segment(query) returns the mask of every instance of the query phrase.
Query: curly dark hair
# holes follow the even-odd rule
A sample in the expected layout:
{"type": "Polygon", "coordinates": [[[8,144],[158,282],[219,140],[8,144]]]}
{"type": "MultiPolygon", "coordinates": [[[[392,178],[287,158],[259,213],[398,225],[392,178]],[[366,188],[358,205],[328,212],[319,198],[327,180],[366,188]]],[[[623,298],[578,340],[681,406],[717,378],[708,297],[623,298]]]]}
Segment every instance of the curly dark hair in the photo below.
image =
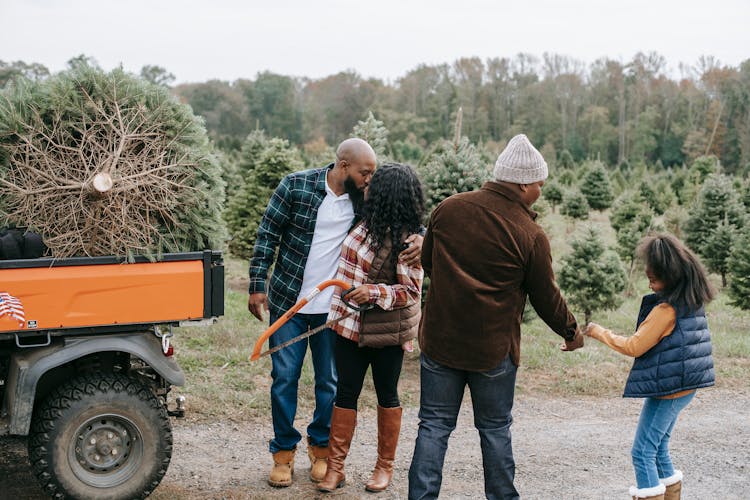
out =
{"type": "Polygon", "coordinates": [[[414,169],[409,165],[397,163],[386,163],[376,169],[370,182],[363,208],[363,221],[376,252],[381,248],[389,235],[394,249],[391,255],[392,261],[395,263],[405,236],[419,231],[425,211],[425,203],[421,183],[414,169]]]}

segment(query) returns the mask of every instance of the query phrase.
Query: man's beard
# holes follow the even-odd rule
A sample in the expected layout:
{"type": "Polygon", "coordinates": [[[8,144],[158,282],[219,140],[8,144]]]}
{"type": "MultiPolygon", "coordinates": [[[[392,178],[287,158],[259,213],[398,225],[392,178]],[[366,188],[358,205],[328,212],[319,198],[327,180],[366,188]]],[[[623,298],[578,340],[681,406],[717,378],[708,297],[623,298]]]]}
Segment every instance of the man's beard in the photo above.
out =
{"type": "Polygon", "coordinates": [[[359,213],[364,202],[364,191],[358,188],[355,183],[353,179],[348,175],[344,181],[345,190],[349,197],[354,207],[355,213],[359,213]]]}

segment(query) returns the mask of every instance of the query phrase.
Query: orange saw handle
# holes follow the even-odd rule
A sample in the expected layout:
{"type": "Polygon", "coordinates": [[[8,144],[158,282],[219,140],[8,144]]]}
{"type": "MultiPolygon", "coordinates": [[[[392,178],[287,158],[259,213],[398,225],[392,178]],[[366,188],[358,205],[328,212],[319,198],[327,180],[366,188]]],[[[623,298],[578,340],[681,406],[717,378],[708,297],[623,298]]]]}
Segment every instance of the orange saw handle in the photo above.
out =
{"type": "Polygon", "coordinates": [[[252,353],[249,359],[252,361],[259,359],[263,344],[274,333],[303,307],[319,293],[324,289],[330,286],[337,286],[347,291],[349,285],[341,280],[332,279],[324,281],[318,285],[306,296],[297,303],[272,324],[264,331],[256,342],[252,353]]]}

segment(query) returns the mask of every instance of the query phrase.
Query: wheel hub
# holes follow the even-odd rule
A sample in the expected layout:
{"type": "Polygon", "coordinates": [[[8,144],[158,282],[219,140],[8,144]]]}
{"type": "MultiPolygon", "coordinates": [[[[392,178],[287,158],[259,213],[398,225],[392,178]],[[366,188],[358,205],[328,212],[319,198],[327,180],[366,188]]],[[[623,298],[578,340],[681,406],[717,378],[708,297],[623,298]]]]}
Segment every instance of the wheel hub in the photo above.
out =
{"type": "Polygon", "coordinates": [[[75,459],[82,467],[90,471],[104,473],[109,472],[121,466],[127,459],[130,454],[132,443],[131,434],[128,430],[125,423],[113,418],[99,418],[88,422],[78,430],[76,440],[75,459]]]}

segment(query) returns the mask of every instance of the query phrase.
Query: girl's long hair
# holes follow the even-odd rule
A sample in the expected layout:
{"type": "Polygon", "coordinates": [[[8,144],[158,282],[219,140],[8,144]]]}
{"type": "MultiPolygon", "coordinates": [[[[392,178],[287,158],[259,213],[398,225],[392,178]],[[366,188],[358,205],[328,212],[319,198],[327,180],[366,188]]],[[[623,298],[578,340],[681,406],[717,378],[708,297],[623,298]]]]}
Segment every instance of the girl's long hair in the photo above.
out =
{"type": "Polygon", "coordinates": [[[674,306],[684,306],[690,311],[695,311],[712,300],[716,293],[714,288],[709,281],[707,273],[697,256],[678,239],[670,234],[656,234],[645,237],[639,244],[638,253],[645,263],[647,271],[651,273],[664,284],[664,289],[659,293],[668,302],[674,306]]]}
{"type": "Polygon", "coordinates": [[[364,203],[362,219],[367,230],[367,234],[371,239],[375,252],[379,251],[389,235],[393,246],[392,259],[394,264],[401,249],[402,236],[418,232],[420,228],[425,208],[422,187],[414,169],[408,165],[397,163],[386,163],[376,169],[370,182],[366,198],[364,203]]]}

